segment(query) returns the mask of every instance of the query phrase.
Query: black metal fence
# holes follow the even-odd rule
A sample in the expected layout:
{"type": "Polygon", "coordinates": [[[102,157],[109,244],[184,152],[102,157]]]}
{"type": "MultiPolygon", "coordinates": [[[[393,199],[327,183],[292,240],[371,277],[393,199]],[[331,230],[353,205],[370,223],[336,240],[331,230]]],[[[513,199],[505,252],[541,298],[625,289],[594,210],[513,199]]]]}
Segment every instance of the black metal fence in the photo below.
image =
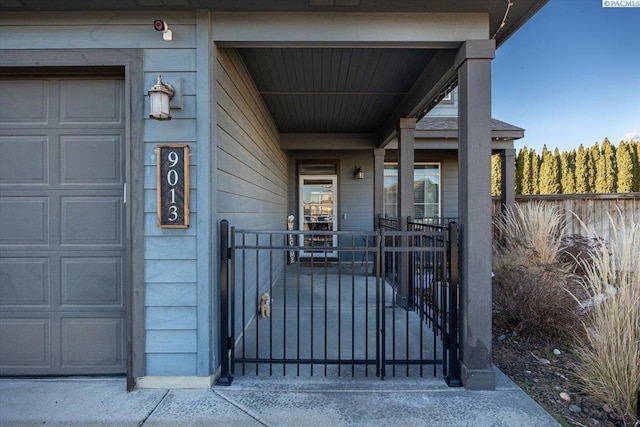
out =
{"type": "Polygon", "coordinates": [[[450,386],[461,386],[459,367],[459,346],[458,315],[459,311],[458,234],[457,218],[407,218],[405,232],[400,231],[401,224],[397,218],[388,218],[380,217],[378,226],[382,233],[385,249],[381,254],[386,279],[394,286],[400,296],[400,306],[416,311],[422,319],[434,331],[434,340],[437,336],[442,342],[442,352],[443,370],[450,386]]]}
{"type": "Polygon", "coordinates": [[[441,365],[449,386],[459,386],[457,304],[457,229],[455,224],[436,228],[417,226],[411,231],[396,231],[384,227],[371,232],[331,231],[254,230],[229,228],[227,221],[221,221],[221,377],[217,384],[230,384],[238,368],[239,374],[300,375],[374,375],[383,378],[389,375],[425,375],[425,367],[432,366],[433,375],[437,375],[437,366],[441,365]],[[338,245],[325,248],[314,248],[312,252],[297,242],[304,242],[306,235],[334,237],[338,245]],[[268,304],[268,316],[264,316],[264,304],[268,304]]]}

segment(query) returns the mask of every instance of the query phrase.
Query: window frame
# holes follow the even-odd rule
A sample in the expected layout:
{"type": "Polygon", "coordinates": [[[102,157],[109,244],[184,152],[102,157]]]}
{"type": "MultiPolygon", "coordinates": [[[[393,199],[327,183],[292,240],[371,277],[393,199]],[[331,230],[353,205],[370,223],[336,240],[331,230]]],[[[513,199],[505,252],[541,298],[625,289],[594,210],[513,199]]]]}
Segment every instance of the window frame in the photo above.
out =
{"type": "MultiPolygon", "coordinates": [[[[397,193],[390,197],[387,192],[387,178],[396,178],[396,185],[397,187],[398,167],[398,161],[385,161],[383,175],[383,215],[390,217],[397,217],[397,193]],[[392,173],[386,172],[391,170],[396,172],[392,173]],[[390,169],[389,166],[396,166],[390,169]]],[[[434,161],[424,162],[414,162],[414,183],[416,176],[416,168],[423,166],[437,166],[437,174],[420,174],[425,178],[429,176],[437,176],[438,181],[437,196],[437,203],[428,203],[426,200],[422,203],[422,208],[427,212],[427,206],[431,206],[437,204],[437,214],[435,217],[442,218],[442,163],[434,161]]],[[[414,192],[414,213],[417,205],[415,198],[415,190],[414,192]]],[[[429,216],[424,218],[434,218],[429,216]]]]}

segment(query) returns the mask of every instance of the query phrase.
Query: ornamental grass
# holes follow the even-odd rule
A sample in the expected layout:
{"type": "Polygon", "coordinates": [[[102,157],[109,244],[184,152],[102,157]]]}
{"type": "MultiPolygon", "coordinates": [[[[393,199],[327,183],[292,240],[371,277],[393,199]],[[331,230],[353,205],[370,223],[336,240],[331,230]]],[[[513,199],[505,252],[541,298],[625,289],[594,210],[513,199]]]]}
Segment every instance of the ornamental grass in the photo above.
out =
{"type": "Polygon", "coordinates": [[[594,247],[590,254],[590,260],[582,262],[584,271],[584,285],[591,298],[591,303],[586,310],[586,317],[583,321],[585,333],[579,339],[577,353],[580,361],[576,368],[576,372],[581,381],[584,391],[601,402],[610,406],[627,425],[633,425],[638,422],[636,405],[640,388],[640,223],[633,221],[626,225],[622,219],[615,227],[613,219],[609,216],[614,231],[609,237],[607,244],[594,247]]]}

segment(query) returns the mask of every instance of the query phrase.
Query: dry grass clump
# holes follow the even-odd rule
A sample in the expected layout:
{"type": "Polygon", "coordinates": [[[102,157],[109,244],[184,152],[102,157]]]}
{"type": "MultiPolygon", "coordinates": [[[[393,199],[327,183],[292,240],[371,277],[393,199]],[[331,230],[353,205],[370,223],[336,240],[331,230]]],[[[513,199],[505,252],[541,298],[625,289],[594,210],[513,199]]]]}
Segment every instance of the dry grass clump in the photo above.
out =
{"type": "Polygon", "coordinates": [[[596,303],[591,306],[584,324],[586,335],[582,338],[577,353],[581,361],[575,370],[581,380],[587,393],[614,409],[619,417],[632,425],[637,419],[636,406],[637,394],[640,389],[640,224],[633,222],[627,226],[620,220],[620,225],[611,236],[607,246],[600,246],[591,252],[590,261],[583,263],[585,273],[585,287],[596,303]]]}
{"type": "Polygon", "coordinates": [[[566,225],[557,207],[540,201],[534,201],[517,205],[508,208],[505,214],[499,216],[494,222],[501,248],[508,251],[516,250],[527,256],[533,257],[532,261],[545,264],[553,264],[557,262],[562,251],[563,243],[562,239],[566,234],[566,225]]]}
{"type": "Polygon", "coordinates": [[[509,328],[522,335],[550,338],[568,338],[579,325],[578,313],[574,310],[576,303],[567,289],[576,289],[576,279],[567,264],[561,262],[564,244],[562,239],[566,229],[561,214],[555,206],[539,202],[531,202],[517,205],[496,219],[494,224],[498,238],[494,238],[493,253],[493,269],[496,274],[493,287],[494,323],[500,328],[509,328]]]}

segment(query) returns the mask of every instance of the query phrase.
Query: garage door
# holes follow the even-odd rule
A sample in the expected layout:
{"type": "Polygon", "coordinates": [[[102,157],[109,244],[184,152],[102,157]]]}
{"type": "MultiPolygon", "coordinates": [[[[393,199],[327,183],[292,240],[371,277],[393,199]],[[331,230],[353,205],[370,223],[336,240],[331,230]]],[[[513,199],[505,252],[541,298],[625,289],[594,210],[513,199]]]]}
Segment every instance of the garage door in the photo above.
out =
{"type": "Polygon", "coordinates": [[[0,79],[0,237],[0,375],[52,375],[125,373],[125,239],[123,190],[125,171],[125,147],[124,80],[116,76],[96,77],[77,75],[72,77],[48,76],[18,77],[4,74],[0,79]]]}

